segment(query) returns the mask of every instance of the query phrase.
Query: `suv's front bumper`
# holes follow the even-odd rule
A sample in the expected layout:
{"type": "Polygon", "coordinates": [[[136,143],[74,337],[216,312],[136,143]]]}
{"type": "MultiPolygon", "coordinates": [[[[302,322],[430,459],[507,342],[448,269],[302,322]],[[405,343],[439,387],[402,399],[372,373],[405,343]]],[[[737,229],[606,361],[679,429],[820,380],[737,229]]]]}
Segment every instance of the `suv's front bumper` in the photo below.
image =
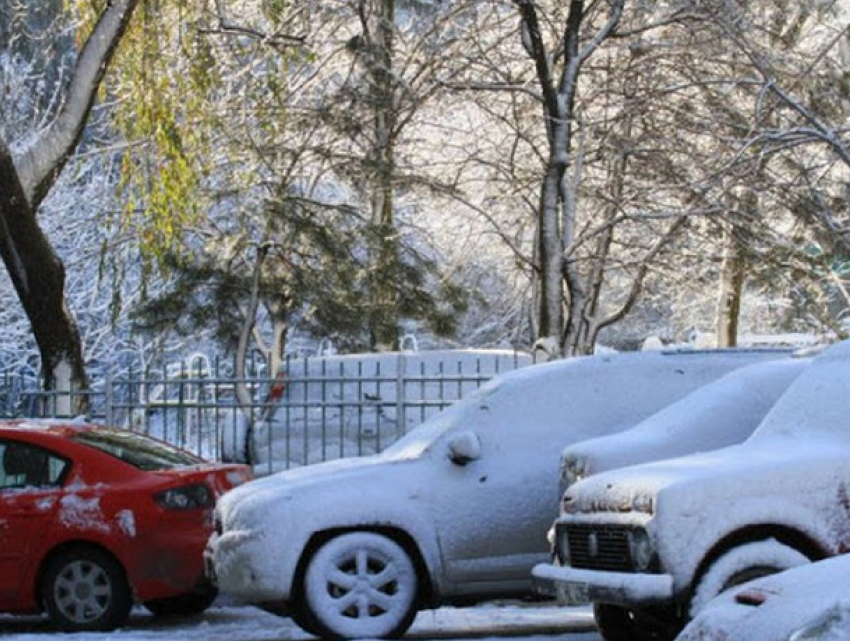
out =
{"type": "Polygon", "coordinates": [[[638,605],[669,602],[673,599],[673,578],[666,574],[627,573],[579,569],[545,563],[536,565],[532,571],[533,582],[535,590],[544,595],[555,597],[560,601],[567,603],[600,602],[627,605],[638,605]]]}

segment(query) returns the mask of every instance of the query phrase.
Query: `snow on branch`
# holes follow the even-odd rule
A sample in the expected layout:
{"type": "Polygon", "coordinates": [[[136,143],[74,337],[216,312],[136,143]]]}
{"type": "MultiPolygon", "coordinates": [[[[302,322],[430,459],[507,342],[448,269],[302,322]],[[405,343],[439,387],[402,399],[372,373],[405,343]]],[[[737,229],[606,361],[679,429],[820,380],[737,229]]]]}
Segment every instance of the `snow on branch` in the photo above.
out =
{"type": "Polygon", "coordinates": [[[15,159],[23,189],[31,206],[36,207],[46,195],[50,187],[74,150],[85,125],[99,86],[105,74],[118,43],[126,28],[138,0],[111,0],[98,20],[79,55],[64,104],[56,118],[43,135],[15,159]]]}

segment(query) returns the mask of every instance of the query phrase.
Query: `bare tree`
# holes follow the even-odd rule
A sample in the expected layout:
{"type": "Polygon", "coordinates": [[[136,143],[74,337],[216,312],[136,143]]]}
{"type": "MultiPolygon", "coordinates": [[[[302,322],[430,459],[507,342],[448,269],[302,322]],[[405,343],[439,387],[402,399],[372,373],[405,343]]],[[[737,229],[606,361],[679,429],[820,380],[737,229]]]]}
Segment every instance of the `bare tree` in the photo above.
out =
{"type": "Polygon", "coordinates": [[[839,3],[799,2],[792,7],[782,0],[770,0],[750,6],[708,2],[695,8],[692,15],[703,34],[714,34],[714,43],[725,42],[729,56],[713,56],[711,66],[700,65],[701,94],[711,109],[717,156],[705,166],[707,197],[723,204],[723,233],[726,247],[721,272],[717,319],[718,345],[735,344],[745,282],[758,280],[758,274],[769,268],[775,283],[785,283],[793,300],[809,300],[808,310],[816,320],[842,335],[833,313],[845,308],[846,290],[831,265],[850,247],[850,237],[846,232],[846,173],[850,163],[848,131],[838,124],[850,101],[843,50],[850,41],[850,17],[839,3]],[[766,257],[780,261],[781,270],[770,264],[766,257]]]}
{"type": "MultiPolygon", "coordinates": [[[[535,212],[534,252],[522,259],[533,268],[537,288],[537,337],[553,357],[592,353],[600,331],[622,320],[636,306],[652,266],[686,226],[683,214],[702,205],[676,166],[666,178],[681,193],[672,195],[671,186],[656,187],[665,197],[653,199],[645,177],[647,163],[660,165],[653,132],[648,132],[646,94],[655,74],[651,73],[655,59],[643,55],[645,48],[623,46],[656,25],[643,3],[613,2],[568,4],[513,1],[520,29],[513,34],[531,65],[518,66],[517,52],[504,42],[488,47],[496,38],[478,40],[477,77],[462,88],[484,93],[478,104],[501,126],[513,127],[512,139],[501,140],[501,149],[482,160],[505,185],[504,194],[517,194],[532,188],[538,192],[534,199],[524,195],[518,201],[535,212]],[[622,33],[624,16],[628,18],[629,33],[622,33]]],[[[506,9],[495,3],[492,15],[503,15],[506,9]]],[[[502,237],[513,243],[508,231],[502,237]]]]}

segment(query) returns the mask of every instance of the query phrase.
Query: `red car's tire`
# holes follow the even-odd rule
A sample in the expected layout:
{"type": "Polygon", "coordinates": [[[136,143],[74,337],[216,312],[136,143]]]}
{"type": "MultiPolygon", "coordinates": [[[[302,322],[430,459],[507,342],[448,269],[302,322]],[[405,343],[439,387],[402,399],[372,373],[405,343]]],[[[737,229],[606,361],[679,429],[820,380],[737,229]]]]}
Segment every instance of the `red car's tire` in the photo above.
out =
{"type": "Polygon", "coordinates": [[[105,552],[92,548],[76,548],[62,553],[50,560],[45,570],[41,585],[41,594],[44,606],[52,621],[63,630],[74,632],[87,631],[109,631],[121,626],[127,621],[132,604],[132,597],[123,568],[114,558],[105,552]]]}

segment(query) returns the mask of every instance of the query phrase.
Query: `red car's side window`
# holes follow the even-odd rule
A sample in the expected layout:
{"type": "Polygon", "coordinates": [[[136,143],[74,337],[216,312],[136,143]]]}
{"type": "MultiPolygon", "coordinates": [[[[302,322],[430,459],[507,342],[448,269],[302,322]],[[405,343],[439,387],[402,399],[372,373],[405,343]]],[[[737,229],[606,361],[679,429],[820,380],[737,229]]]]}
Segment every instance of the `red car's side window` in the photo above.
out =
{"type": "Polygon", "coordinates": [[[63,481],[69,466],[69,461],[42,448],[26,443],[15,441],[0,441],[0,490],[11,488],[34,487],[47,487],[61,485],[63,481]]]}

